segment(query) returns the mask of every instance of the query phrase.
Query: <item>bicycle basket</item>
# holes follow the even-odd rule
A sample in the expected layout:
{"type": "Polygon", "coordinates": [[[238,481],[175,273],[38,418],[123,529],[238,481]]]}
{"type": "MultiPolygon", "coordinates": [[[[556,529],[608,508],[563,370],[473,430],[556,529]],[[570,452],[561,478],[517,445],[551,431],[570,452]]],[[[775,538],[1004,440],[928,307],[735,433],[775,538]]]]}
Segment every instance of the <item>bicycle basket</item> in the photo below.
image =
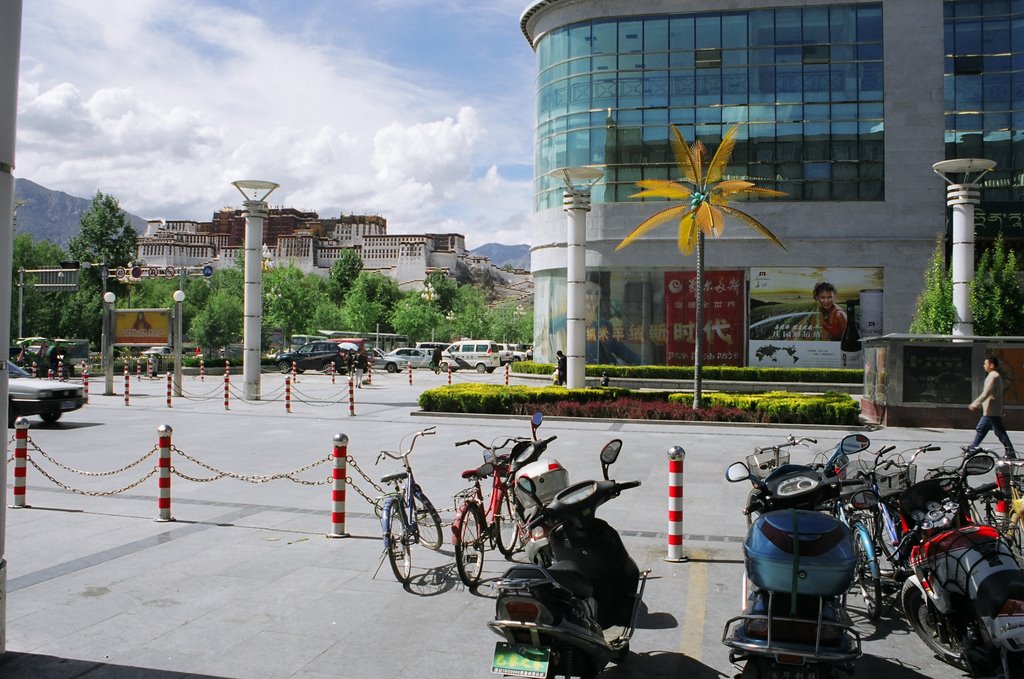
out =
{"type": "Polygon", "coordinates": [[[762,479],[766,478],[769,474],[780,466],[788,464],[790,460],[790,453],[787,451],[777,451],[767,450],[756,452],[753,454],[746,456],[746,463],[751,475],[757,478],[762,479]]]}
{"type": "Polygon", "coordinates": [[[916,463],[902,466],[894,466],[888,469],[882,470],[881,469],[876,472],[876,480],[880,497],[886,497],[901,494],[916,482],[916,463]]]}

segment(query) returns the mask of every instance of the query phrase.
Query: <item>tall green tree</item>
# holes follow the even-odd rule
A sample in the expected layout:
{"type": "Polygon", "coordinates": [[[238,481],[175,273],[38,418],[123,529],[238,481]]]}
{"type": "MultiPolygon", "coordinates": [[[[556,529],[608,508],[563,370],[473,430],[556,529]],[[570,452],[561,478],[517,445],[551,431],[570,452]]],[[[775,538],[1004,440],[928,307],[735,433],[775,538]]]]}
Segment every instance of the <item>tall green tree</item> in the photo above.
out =
{"type": "Polygon", "coordinates": [[[378,329],[383,332],[393,332],[392,315],[395,306],[402,295],[396,283],[391,279],[380,274],[363,271],[358,275],[354,284],[346,296],[342,309],[342,315],[346,330],[366,333],[374,332],[378,329]]]}
{"type": "Polygon", "coordinates": [[[495,339],[490,336],[492,332],[485,294],[478,288],[471,285],[463,285],[458,288],[453,304],[453,327],[454,335],[463,337],[495,339]]]}
{"type": "Polygon", "coordinates": [[[22,331],[25,336],[40,336],[53,337],[59,335],[59,326],[62,308],[67,305],[67,293],[40,292],[35,287],[36,278],[34,274],[25,274],[24,283],[19,304],[19,269],[31,270],[45,268],[57,268],[61,261],[67,260],[67,255],[63,249],[49,241],[44,240],[35,242],[29,234],[22,233],[15,236],[13,242],[10,333],[12,340],[19,337],[18,317],[20,309],[22,316],[22,331]]]}
{"type": "Polygon", "coordinates": [[[992,247],[985,250],[980,256],[974,278],[970,285],[970,301],[974,324],[974,334],[982,336],[1024,335],[1024,294],[1021,289],[1019,274],[1019,261],[1012,249],[1007,248],[1002,234],[999,234],[992,247]]]}
{"type": "Polygon", "coordinates": [[[335,304],[340,306],[362,270],[363,265],[361,257],[354,249],[346,248],[332,266],[328,275],[327,293],[335,304]]]}
{"type": "Polygon", "coordinates": [[[209,297],[207,304],[195,317],[189,327],[189,334],[199,345],[209,351],[241,340],[244,314],[241,296],[224,290],[218,290],[209,297]]]}
{"type": "MultiPolygon", "coordinates": [[[[81,228],[79,234],[70,241],[68,247],[71,257],[83,263],[106,264],[111,267],[131,265],[136,260],[138,235],[116,198],[98,191],[93,198],[90,207],[80,219],[81,228]]],[[[83,270],[81,277],[94,279],[99,282],[99,268],[95,267],[83,270]]],[[[112,282],[110,286],[116,293],[122,292],[120,285],[112,282]]]]}
{"type": "Polygon", "coordinates": [[[956,314],[953,301],[951,272],[946,268],[943,237],[941,235],[936,238],[936,244],[925,274],[925,287],[917,301],[917,310],[909,328],[912,334],[951,334],[956,314]]]}
{"type": "Polygon", "coordinates": [[[428,340],[438,337],[447,338],[442,330],[445,320],[436,301],[423,300],[420,292],[413,291],[405,294],[396,304],[392,317],[392,325],[396,333],[406,335],[411,343],[428,340]]]}
{"type": "Polygon", "coordinates": [[[281,267],[276,267],[266,272],[263,277],[263,323],[269,327],[284,329],[286,339],[290,339],[294,334],[308,334],[315,331],[310,313],[318,306],[329,301],[325,281],[318,276],[305,274],[297,268],[289,264],[281,267]]]}

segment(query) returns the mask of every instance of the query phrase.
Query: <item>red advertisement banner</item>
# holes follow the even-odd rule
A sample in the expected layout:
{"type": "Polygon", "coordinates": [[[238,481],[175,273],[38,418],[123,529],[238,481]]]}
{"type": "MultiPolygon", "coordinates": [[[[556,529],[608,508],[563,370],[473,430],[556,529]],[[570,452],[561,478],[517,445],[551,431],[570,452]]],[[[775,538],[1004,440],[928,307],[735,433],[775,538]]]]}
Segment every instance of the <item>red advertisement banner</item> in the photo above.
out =
{"type": "MultiPolygon", "coordinates": [[[[703,365],[742,365],[744,361],[745,333],[745,270],[704,271],[704,348],[703,365]]],[[[696,272],[665,272],[666,361],[666,365],[693,365],[695,351],[696,272]]]]}

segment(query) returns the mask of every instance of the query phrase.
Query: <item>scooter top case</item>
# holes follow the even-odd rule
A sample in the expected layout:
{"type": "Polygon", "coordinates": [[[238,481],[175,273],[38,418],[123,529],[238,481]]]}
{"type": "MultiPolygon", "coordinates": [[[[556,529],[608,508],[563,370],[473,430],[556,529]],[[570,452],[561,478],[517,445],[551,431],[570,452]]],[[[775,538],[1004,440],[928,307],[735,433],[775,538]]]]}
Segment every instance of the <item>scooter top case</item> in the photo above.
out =
{"type": "Polygon", "coordinates": [[[754,585],[760,589],[775,592],[792,592],[795,583],[798,595],[837,596],[845,592],[852,582],[856,565],[856,557],[851,533],[847,526],[835,518],[816,511],[787,509],[769,512],[758,517],[751,527],[744,545],[747,572],[754,585]]]}

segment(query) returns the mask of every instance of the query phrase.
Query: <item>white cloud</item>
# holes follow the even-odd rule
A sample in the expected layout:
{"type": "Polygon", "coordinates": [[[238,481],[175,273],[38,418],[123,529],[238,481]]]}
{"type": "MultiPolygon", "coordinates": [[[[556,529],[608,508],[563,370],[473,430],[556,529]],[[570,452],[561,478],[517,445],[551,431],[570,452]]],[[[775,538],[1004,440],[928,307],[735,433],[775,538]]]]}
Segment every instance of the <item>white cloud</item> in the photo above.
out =
{"type": "Polygon", "coordinates": [[[158,0],[56,0],[25,5],[18,124],[17,175],[55,189],[89,198],[97,189],[116,196],[126,210],[147,218],[208,219],[214,210],[240,200],[230,181],[243,178],[266,179],[280,183],[270,202],[335,215],[341,212],[369,212],[387,217],[392,232],[462,231],[473,246],[501,237],[506,242],[527,242],[531,189],[529,180],[508,181],[498,169],[506,164],[526,165],[531,159],[532,59],[522,44],[503,57],[493,53],[494,31],[478,32],[479,25],[498,27],[515,38],[521,2],[500,0],[474,5],[393,1],[356,8],[311,2],[255,6],[271,16],[249,14],[236,3],[188,2],[165,3],[158,0]],[[385,10],[402,12],[410,31],[421,21],[443,25],[450,13],[467,22],[466,44],[443,45],[481,55],[510,62],[506,72],[523,91],[474,72],[474,58],[431,53],[390,39],[388,21],[359,22],[385,10]]]}

